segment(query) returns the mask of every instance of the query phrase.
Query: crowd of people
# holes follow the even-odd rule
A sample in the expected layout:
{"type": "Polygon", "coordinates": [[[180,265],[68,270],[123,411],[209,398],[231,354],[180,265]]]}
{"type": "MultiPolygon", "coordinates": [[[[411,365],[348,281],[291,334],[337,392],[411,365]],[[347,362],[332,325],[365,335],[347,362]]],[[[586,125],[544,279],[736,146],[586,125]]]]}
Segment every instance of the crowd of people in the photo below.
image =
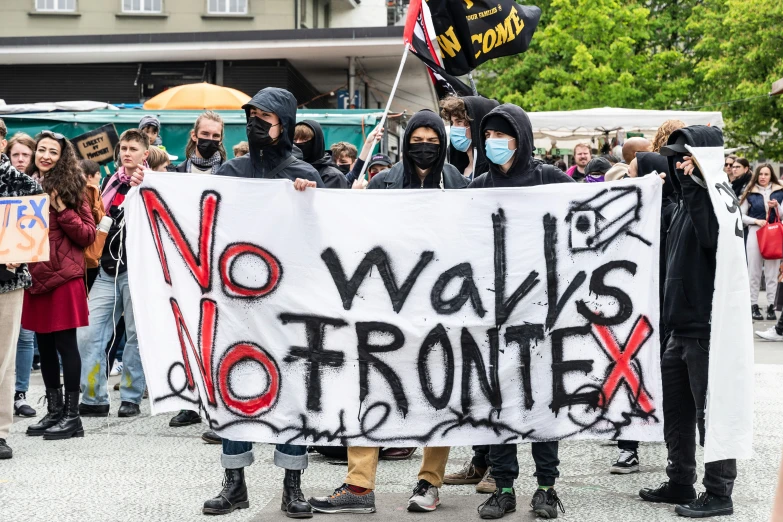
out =
{"type": "MultiPolygon", "coordinates": [[[[137,417],[146,392],[128,280],[123,202],[129,190],[157,172],[291,180],[298,191],[316,188],[368,190],[389,189],[456,189],[525,187],[556,183],[609,183],[626,178],[660,175],[663,185],[661,241],[661,340],[664,430],[668,449],[667,482],[639,493],[644,501],[675,504],[677,513],[692,518],[733,513],[732,490],[737,468],[733,459],[705,465],[703,494],[696,495],[696,433],[703,445],[711,309],[718,227],[698,168],[677,143],[683,140],[694,145],[723,145],[719,129],[687,126],[674,119],[663,124],[654,139],[629,138],[616,153],[594,156],[590,142],[575,146],[573,166],[547,164],[535,157],[531,123],[523,108],[475,96],[445,98],[439,114],[425,109],[410,117],[401,140],[401,159],[396,163],[384,154],[371,154],[385,132],[379,127],[369,133],[361,151],[344,141],[327,148],[323,131],[317,121],[296,121],[297,101],[286,89],[264,88],[246,104],[247,140],[233,147],[234,159],[227,159],[224,122],[219,114],[207,110],[194,122],[184,160],[175,167],[162,145],[160,120],[145,115],[137,128],[122,132],[116,150],[116,171],[101,181],[101,167],[90,161],[78,161],[73,145],[61,134],[45,130],[34,138],[19,133],[6,142],[7,128],[0,122],[0,198],[45,194],[50,196],[50,261],[0,266],[0,459],[13,457],[7,440],[13,416],[38,416],[27,400],[31,370],[39,363],[46,390],[46,412],[26,433],[50,441],[85,436],[81,417],[107,417],[110,413],[108,375],[120,375],[118,417],[137,417]]],[[[446,475],[449,447],[424,447],[422,463],[407,509],[430,513],[440,505],[440,490],[447,484],[470,484],[489,496],[477,509],[482,519],[498,519],[518,508],[514,483],[520,473],[516,444],[474,446],[472,459],[459,470],[446,475]]],[[[287,444],[274,447],[274,463],[285,470],[281,509],[288,517],[307,518],[317,513],[375,513],[375,477],[379,460],[410,458],[416,448],[349,447],[344,451],[348,464],[346,480],[329,496],[305,499],[301,476],[308,463],[308,447],[287,444]]],[[[727,156],[726,172],[743,211],[754,319],[762,319],[757,300],[762,279],[767,287],[767,319],[776,319],[773,306],[780,262],[762,259],[754,232],[774,219],[783,200],[783,188],[771,165],[759,164],[752,175],[747,159],[727,156]]],[[[223,488],[203,505],[204,514],[224,514],[249,506],[244,468],[254,462],[252,442],[227,440],[208,430],[202,439],[222,446],[223,488]]],[[[530,443],[538,486],[529,504],[541,518],[556,518],[565,507],[554,487],[559,475],[559,441],[530,443]]],[[[608,471],[625,475],[639,471],[639,442],[618,440],[619,456],[608,471]]],[[[202,423],[199,410],[182,410],[169,421],[172,428],[202,423]]],[[[783,316],[780,322],[762,335],[783,341],[783,316]]]]}

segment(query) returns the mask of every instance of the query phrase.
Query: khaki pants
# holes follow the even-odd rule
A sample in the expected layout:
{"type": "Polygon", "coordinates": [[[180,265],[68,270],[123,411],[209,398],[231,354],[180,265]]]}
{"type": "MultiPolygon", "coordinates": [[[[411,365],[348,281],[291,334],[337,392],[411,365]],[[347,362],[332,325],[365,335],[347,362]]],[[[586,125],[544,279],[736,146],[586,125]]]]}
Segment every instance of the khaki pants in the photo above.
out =
{"type": "Polygon", "coordinates": [[[20,289],[7,293],[0,294],[0,439],[7,439],[13,420],[13,400],[15,384],[15,371],[17,344],[20,329],[24,290],[20,289]]]}
{"type": "MultiPolygon", "coordinates": [[[[375,489],[375,482],[379,456],[379,447],[348,447],[348,474],[344,483],[368,489],[375,489]]],[[[441,488],[450,451],[450,447],[424,447],[423,452],[423,459],[418,476],[418,480],[426,480],[436,487],[441,488]]]]}

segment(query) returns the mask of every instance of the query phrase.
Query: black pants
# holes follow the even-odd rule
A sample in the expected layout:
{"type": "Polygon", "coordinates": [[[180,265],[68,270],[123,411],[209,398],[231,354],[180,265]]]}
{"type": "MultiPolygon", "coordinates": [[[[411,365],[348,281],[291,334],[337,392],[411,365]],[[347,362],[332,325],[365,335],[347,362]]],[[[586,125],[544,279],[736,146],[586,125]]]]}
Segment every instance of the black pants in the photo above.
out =
{"type": "MultiPolygon", "coordinates": [[[[517,444],[508,444],[506,445],[490,445],[487,457],[487,464],[492,467],[491,475],[495,480],[498,488],[511,488],[519,475],[519,467],[517,457],[517,444]]],[[[554,486],[556,480],[559,476],[558,466],[560,462],[558,456],[559,445],[557,441],[545,442],[530,443],[531,451],[536,467],[535,475],[540,486],[554,486]]]]}
{"type": "Polygon", "coordinates": [[[36,333],[39,350],[42,376],[47,389],[60,387],[60,360],[62,363],[64,388],[66,392],[76,392],[80,391],[81,361],[77,343],[76,328],[49,333],[36,333]]]}
{"type": "Polygon", "coordinates": [[[623,450],[634,451],[634,452],[638,450],[639,443],[638,441],[634,441],[618,440],[618,449],[623,450]]]}
{"type": "MultiPolygon", "coordinates": [[[[671,335],[662,362],[664,433],[668,451],[668,465],[666,469],[670,482],[682,485],[692,485],[696,483],[696,430],[698,426],[700,446],[704,444],[705,430],[705,409],[708,379],[709,355],[709,340],[680,337],[671,335]]],[[[714,495],[731,496],[737,472],[735,459],[706,463],[703,484],[706,490],[714,495]]]]}

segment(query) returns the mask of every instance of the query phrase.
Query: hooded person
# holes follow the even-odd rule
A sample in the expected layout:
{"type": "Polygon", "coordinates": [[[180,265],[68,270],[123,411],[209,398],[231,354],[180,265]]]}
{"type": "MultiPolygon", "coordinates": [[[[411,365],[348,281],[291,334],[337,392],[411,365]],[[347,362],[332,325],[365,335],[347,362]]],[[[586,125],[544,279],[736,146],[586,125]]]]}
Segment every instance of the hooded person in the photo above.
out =
{"type": "Polygon", "coordinates": [[[696,498],[696,435],[698,427],[700,445],[704,444],[706,398],[707,394],[712,307],[716,269],[719,226],[703,176],[692,160],[684,158],[690,155],[684,145],[699,147],[721,147],[723,143],[722,131],[717,127],[691,126],[674,131],[660,152],[666,156],[676,202],[667,237],[666,278],[662,313],[669,335],[661,366],[663,397],[664,434],[668,452],[667,481],[657,488],[643,488],[639,494],[646,501],[676,504],[675,512],[682,516],[698,518],[733,514],[733,505],[731,497],[737,472],[736,460],[730,459],[706,463],[703,482],[706,492],[696,498]]]}
{"type": "Polygon", "coordinates": [[[319,123],[313,120],[303,120],[297,124],[294,138],[295,146],[301,150],[303,161],[313,166],[318,172],[326,188],[336,188],[343,189],[348,188],[348,183],[344,174],[337,168],[330,154],[325,153],[324,133],[319,123]]]}
{"type": "MultiPolygon", "coordinates": [[[[293,157],[293,140],[295,131],[297,104],[295,97],[284,89],[269,87],[258,92],[243,108],[246,113],[249,154],[231,160],[222,165],[217,175],[264,179],[290,179],[298,190],[303,190],[307,187],[324,187],[321,177],[311,165],[293,157]]],[[[202,510],[204,514],[227,514],[237,509],[249,507],[248,494],[243,469],[254,461],[251,442],[230,440],[223,438],[221,463],[225,469],[224,487],[217,496],[205,502],[202,510]]],[[[275,449],[274,464],[285,469],[283,495],[281,509],[291,518],[312,518],[312,509],[301,491],[301,475],[308,464],[307,447],[288,444],[278,444],[275,449]]]]}
{"type": "Polygon", "coordinates": [[[418,112],[410,119],[404,133],[402,145],[402,160],[387,170],[381,172],[372,178],[367,188],[372,189],[434,188],[457,189],[466,187],[468,182],[464,176],[453,166],[446,162],[447,151],[445,126],[442,119],[432,111],[426,109],[418,112]]]}
{"type": "Polygon", "coordinates": [[[246,111],[247,123],[246,130],[247,134],[249,153],[224,163],[218,171],[216,175],[250,178],[304,180],[316,183],[317,188],[325,188],[324,184],[316,169],[304,161],[296,158],[293,154],[297,104],[296,99],[288,90],[272,87],[267,87],[258,92],[249,102],[242,107],[246,111]]]}
{"type": "Polygon", "coordinates": [[[469,96],[459,97],[451,96],[444,99],[441,103],[441,117],[451,124],[448,161],[467,177],[471,179],[476,175],[487,171],[488,167],[485,151],[479,145],[480,127],[482,119],[493,109],[499,105],[498,101],[478,96],[469,96]]]}
{"type": "Polygon", "coordinates": [[[480,130],[480,147],[485,150],[488,161],[488,170],[474,179],[469,188],[516,187],[534,186],[547,184],[573,182],[572,178],[553,165],[548,165],[533,157],[534,146],[532,126],[528,117],[524,110],[514,104],[504,104],[495,108],[482,120],[480,130]]]}
{"type": "Polygon", "coordinates": [[[585,183],[604,182],[605,180],[605,175],[612,169],[612,165],[609,160],[604,157],[597,157],[590,160],[585,170],[586,175],[585,178],[585,183]]]}

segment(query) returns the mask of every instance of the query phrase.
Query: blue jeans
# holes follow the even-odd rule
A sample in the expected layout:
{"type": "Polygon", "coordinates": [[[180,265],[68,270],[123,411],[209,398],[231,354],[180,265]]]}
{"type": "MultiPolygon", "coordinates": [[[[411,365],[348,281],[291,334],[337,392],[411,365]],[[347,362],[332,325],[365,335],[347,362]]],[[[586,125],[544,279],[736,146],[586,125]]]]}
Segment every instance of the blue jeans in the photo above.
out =
{"type": "MultiPolygon", "coordinates": [[[[235,441],[223,438],[222,441],[222,447],[221,464],[224,468],[231,469],[243,468],[253,463],[254,459],[252,448],[253,446],[252,442],[240,441],[235,441]]],[[[303,470],[307,468],[308,464],[307,447],[287,444],[279,444],[275,446],[274,461],[276,466],[286,469],[295,470],[303,470]]]]}
{"type": "Polygon", "coordinates": [[[122,401],[140,404],[145,386],[145,380],[139,351],[127,272],[113,277],[101,269],[90,291],[89,298],[90,325],[77,330],[79,350],[82,360],[81,386],[83,392],[81,402],[90,405],[104,405],[109,404],[107,382],[107,360],[106,347],[120,318],[124,314],[126,329],[126,341],[123,357],[123,373],[121,377],[120,396],[122,401]]]}
{"type": "Polygon", "coordinates": [[[16,367],[16,373],[15,392],[28,392],[33,359],[36,346],[35,332],[21,328],[17,344],[16,367]]]}

